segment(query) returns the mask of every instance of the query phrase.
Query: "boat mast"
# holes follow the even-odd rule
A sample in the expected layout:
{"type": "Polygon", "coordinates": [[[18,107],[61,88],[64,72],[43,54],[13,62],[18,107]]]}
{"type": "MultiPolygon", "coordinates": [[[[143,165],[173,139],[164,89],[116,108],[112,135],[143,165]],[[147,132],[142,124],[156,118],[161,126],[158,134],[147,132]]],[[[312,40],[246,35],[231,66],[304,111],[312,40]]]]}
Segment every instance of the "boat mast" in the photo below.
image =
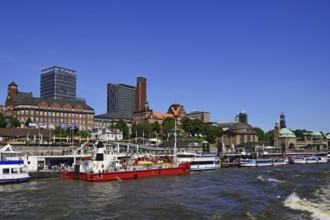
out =
{"type": "Polygon", "coordinates": [[[177,137],[176,129],[177,131],[176,117],[174,117],[175,122],[174,135],[174,151],[173,149],[174,157],[174,161],[177,166],[177,139],[176,135],[177,137]]]}

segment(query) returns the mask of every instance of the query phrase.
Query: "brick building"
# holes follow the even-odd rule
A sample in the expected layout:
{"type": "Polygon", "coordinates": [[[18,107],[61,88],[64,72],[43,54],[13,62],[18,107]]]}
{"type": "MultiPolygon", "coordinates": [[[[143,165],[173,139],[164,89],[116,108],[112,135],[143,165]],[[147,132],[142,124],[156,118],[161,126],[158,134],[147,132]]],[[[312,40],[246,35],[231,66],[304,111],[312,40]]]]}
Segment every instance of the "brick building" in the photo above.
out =
{"type": "Polygon", "coordinates": [[[92,108],[83,101],[79,100],[61,100],[49,98],[39,98],[33,97],[32,93],[20,92],[16,83],[14,81],[8,85],[8,92],[5,104],[5,116],[11,118],[17,118],[22,124],[29,118],[38,125],[40,123],[47,125],[53,124],[53,125],[57,126],[61,124],[69,125],[73,124],[77,126],[79,129],[83,130],[94,127],[94,109],[92,108]]]}

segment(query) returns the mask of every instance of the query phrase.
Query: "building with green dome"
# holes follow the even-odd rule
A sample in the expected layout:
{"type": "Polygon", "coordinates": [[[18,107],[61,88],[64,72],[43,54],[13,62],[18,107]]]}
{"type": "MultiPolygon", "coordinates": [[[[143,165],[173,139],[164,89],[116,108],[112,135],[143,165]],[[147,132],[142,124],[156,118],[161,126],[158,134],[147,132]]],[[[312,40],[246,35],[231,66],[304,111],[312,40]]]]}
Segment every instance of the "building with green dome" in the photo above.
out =
{"type": "Polygon", "coordinates": [[[307,132],[303,134],[305,138],[297,138],[295,134],[289,129],[285,127],[286,128],[281,128],[280,122],[276,122],[275,128],[274,131],[274,147],[283,151],[292,150],[310,150],[315,151],[324,150],[328,149],[328,140],[330,140],[330,136],[329,139],[324,137],[320,132],[307,132]]]}

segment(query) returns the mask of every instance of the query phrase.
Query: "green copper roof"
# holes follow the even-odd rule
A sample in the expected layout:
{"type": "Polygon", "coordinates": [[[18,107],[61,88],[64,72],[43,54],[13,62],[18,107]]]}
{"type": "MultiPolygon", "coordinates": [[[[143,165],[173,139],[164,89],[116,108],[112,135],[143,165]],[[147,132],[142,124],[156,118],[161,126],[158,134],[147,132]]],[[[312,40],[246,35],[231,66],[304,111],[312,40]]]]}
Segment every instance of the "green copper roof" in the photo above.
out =
{"type": "Polygon", "coordinates": [[[290,130],[286,128],[282,128],[279,135],[280,138],[296,138],[295,134],[290,130]]]}
{"type": "Polygon", "coordinates": [[[313,131],[312,136],[324,136],[319,132],[314,132],[313,131]]]}

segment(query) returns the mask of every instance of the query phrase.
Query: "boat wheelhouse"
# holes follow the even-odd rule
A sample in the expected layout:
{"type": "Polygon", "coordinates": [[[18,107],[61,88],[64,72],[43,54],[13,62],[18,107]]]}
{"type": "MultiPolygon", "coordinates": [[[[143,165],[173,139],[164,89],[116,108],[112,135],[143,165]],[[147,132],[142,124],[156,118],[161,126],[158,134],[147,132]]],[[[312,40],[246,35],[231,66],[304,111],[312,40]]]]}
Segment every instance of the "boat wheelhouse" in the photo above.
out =
{"type": "Polygon", "coordinates": [[[30,178],[29,174],[27,172],[27,168],[24,164],[23,160],[19,157],[17,155],[21,153],[17,151],[16,151],[13,146],[9,145],[7,145],[1,149],[0,150],[0,183],[14,183],[25,182],[29,180],[30,178]]]}

